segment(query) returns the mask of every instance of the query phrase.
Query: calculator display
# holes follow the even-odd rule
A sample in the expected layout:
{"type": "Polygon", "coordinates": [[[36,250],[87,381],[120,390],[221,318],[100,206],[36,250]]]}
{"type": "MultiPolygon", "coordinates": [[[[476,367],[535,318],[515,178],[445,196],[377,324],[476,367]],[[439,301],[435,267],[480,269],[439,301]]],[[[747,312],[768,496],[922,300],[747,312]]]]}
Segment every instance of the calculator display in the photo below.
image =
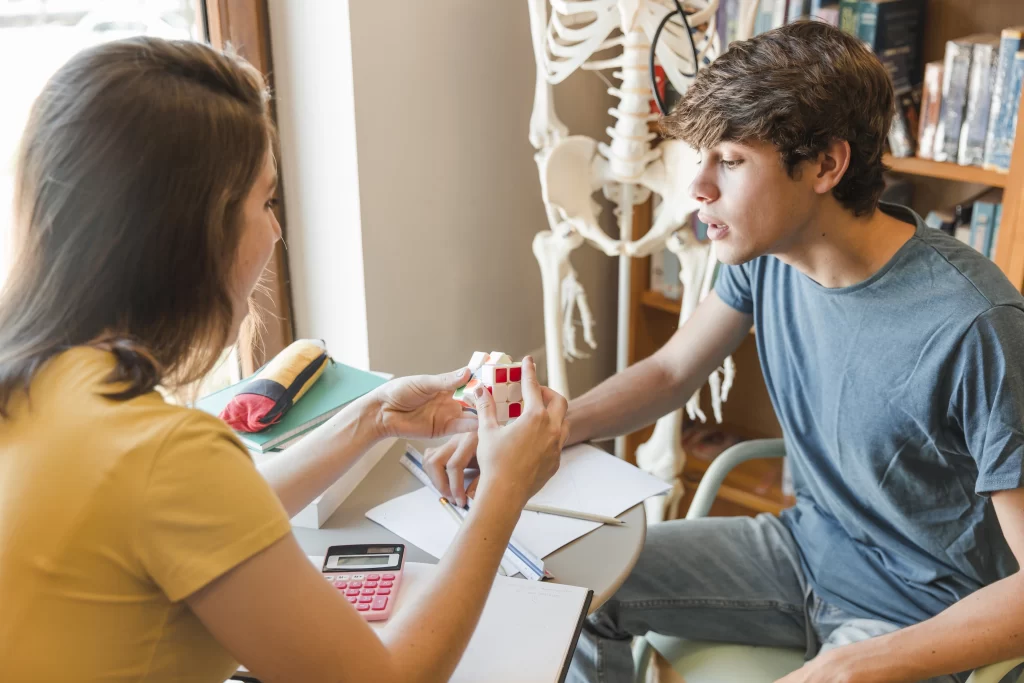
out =
{"type": "Polygon", "coordinates": [[[369,555],[365,556],[334,556],[334,566],[352,568],[375,567],[388,564],[389,556],[385,555],[369,555]]]}
{"type": "Polygon", "coordinates": [[[324,565],[324,571],[350,571],[364,569],[398,569],[401,565],[397,552],[387,554],[329,554],[324,565]]]}

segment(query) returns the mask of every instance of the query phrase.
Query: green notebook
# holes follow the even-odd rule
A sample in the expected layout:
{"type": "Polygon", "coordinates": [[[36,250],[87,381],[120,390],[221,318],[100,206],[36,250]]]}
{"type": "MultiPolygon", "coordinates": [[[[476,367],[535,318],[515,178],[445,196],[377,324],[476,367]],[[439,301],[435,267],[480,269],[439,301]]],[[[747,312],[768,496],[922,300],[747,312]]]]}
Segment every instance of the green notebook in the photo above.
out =
{"type": "MultiPolygon", "coordinates": [[[[386,382],[380,376],[330,360],[323,373],[317,381],[299,401],[288,410],[279,422],[258,433],[235,432],[249,449],[264,453],[282,443],[323,423],[349,403],[386,382]]],[[[232,398],[243,391],[250,380],[245,380],[198,400],[196,407],[214,415],[219,415],[232,398]]]]}

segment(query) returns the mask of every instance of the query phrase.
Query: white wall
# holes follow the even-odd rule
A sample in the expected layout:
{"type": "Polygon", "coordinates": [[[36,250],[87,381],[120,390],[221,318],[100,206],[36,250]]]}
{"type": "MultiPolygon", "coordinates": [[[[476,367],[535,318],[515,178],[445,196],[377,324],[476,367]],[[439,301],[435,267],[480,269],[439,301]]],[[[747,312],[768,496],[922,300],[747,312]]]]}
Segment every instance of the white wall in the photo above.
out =
{"type": "Polygon", "coordinates": [[[269,0],[275,96],[281,146],[280,175],[285,200],[286,238],[296,330],[298,337],[324,339],[335,358],[356,367],[370,368],[357,157],[357,145],[347,2],[269,0]]]}
{"type": "MultiPolygon", "coordinates": [[[[401,12],[382,9],[381,3],[290,2],[271,0],[271,25],[280,119],[293,292],[299,335],[323,331],[332,349],[362,346],[338,337],[365,333],[342,317],[358,309],[359,288],[339,294],[357,276],[363,279],[366,346],[370,366],[399,374],[442,371],[462,365],[474,349],[501,349],[518,356],[544,345],[539,269],[530,249],[533,235],[546,226],[531,145],[526,138],[535,78],[526,2],[400,2],[401,12]],[[361,252],[362,272],[348,258],[361,252]],[[331,301],[339,295],[344,303],[337,311],[331,301]]],[[[616,262],[585,246],[573,258],[598,320],[599,352],[591,360],[574,363],[569,370],[573,394],[579,394],[614,370],[616,262]]],[[[573,132],[602,137],[611,103],[598,76],[580,73],[556,91],[557,110],[573,132]]]]}

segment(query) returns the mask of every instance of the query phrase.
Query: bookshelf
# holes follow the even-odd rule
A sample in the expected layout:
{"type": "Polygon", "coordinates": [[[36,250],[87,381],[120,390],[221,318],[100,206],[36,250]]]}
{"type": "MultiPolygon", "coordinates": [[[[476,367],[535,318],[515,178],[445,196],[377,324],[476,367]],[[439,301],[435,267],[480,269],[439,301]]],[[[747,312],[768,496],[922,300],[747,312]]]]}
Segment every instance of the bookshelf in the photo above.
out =
{"type": "Polygon", "coordinates": [[[998,170],[991,170],[970,166],[961,166],[955,163],[941,162],[915,157],[909,157],[899,158],[886,154],[883,160],[892,172],[916,176],[948,180],[965,183],[979,184],[993,187],[1006,188],[1009,174],[998,170]]]}
{"type": "MultiPolygon", "coordinates": [[[[1024,290],[1024,125],[1018,125],[1009,173],[915,158],[897,158],[887,155],[884,161],[893,171],[912,179],[916,195],[937,206],[951,194],[972,192],[986,186],[1003,188],[1003,214],[993,259],[1018,289],[1024,290]]],[[[975,33],[998,33],[1007,26],[1024,25],[1024,2],[1001,0],[928,0],[924,44],[924,62],[943,59],[946,41],[975,33]]],[[[723,406],[723,428],[746,438],[773,438],[782,434],[768,397],[757,358],[755,337],[751,333],[733,356],[737,366],[736,380],[727,402],[723,406]]],[[[628,356],[632,364],[650,355],[668,340],[678,326],[679,302],[649,290],[651,258],[637,260],[631,270],[631,325],[628,356]]],[[[728,476],[712,509],[712,514],[735,515],[778,511],[792,503],[781,495],[781,460],[753,460],[740,466],[728,476]]],[[[687,493],[680,507],[681,517],[709,463],[690,456],[681,477],[687,493]]],[[[650,227],[650,203],[635,208],[633,236],[638,240],[650,227]]],[[[635,447],[649,439],[653,426],[629,435],[626,440],[626,458],[635,462],[635,447]]],[[[705,388],[702,398],[703,409],[711,421],[710,401],[705,388]]],[[[924,206],[914,206],[920,213],[924,206]]]]}

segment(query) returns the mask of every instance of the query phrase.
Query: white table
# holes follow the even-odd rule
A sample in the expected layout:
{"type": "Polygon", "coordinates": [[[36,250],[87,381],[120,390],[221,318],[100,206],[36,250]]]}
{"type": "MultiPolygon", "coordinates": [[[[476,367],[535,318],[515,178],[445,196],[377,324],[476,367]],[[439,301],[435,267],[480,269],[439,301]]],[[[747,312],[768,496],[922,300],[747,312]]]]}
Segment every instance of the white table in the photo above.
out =
{"type": "MultiPolygon", "coordinates": [[[[406,561],[434,563],[438,560],[364,516],[366,511],[388,500],[420,488],[422,484],[398,462],[405,450],[405,440],[398,440],[363,481],[320,529],[295,528],[294,533],[306,554],[323,556],[330,545],[406,543],[406,561]]],[[[544,558],[545,566],[554,576],[554,582],[586,587],[595,591],[590,611],[596,609],[611,597],[629,574],[636,562],[645,539],[646,519],[643,504],[638,504],[619,517],[627,523],[623,527],[604,525],[544,558]]]]}

